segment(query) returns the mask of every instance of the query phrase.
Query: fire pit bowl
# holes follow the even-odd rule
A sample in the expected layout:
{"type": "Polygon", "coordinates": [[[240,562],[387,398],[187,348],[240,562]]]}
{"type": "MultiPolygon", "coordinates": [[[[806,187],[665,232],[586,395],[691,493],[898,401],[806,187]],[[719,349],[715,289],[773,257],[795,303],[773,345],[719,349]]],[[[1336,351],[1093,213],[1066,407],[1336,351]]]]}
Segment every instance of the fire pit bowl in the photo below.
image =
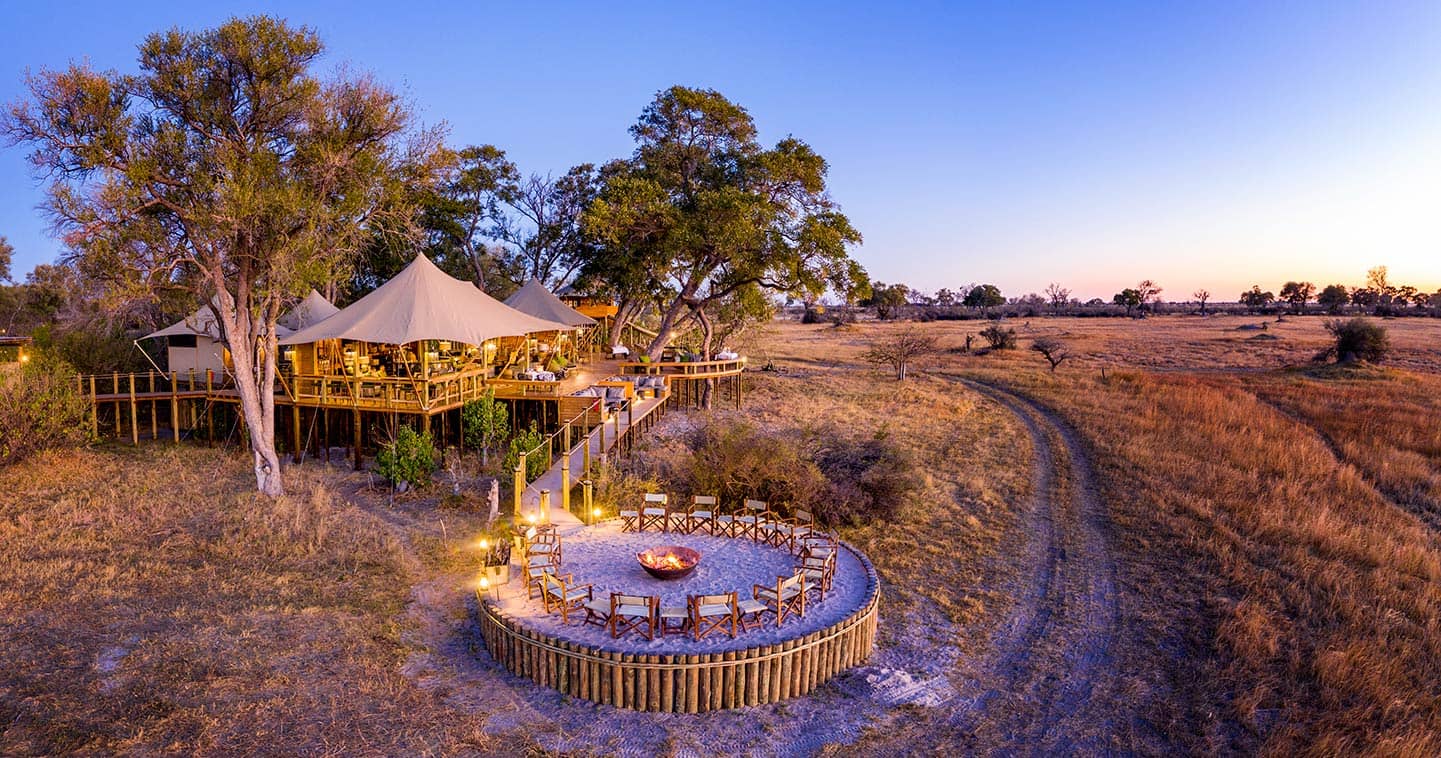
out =
{"type": "Polygon", "coordinates": [[[637,554],[638,561],[650,576],[663,580],[671,580],[685,577],[693,571],[701,558],[701,554],[695,550],[680,546],[661,546],[648,549],[637,554]]]}

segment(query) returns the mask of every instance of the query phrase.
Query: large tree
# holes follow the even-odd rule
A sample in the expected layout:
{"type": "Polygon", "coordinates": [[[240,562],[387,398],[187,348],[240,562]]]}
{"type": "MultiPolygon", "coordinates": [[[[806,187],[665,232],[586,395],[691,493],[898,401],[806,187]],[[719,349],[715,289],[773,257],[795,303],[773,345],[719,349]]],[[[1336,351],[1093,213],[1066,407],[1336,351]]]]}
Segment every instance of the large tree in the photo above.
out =
{"type": "Polygon", "coordinates": [[[605,167],[598,195],[584,212],[584,226],[597,242],[586,273],[611,288],[626,309],[654,297],[659,316],[656,334],[644,351],[655,359],[688,320],[705,319],[714,308],[742,288],[752,286],[800,298],[833,289],[848,297],[864,283],[864,271],[848,257],[848,248],[862,238],[826,193],[827,162],[803,141],[788,136],[769,149],[759,144],[751,115],[716,91],[676,87],[660,92],[630,131],[638,146],[631,159],[605,167]]]}
{"type": "Polygon", "coordinates": [[[274,442],[274,385],[277,349],[276,320],[306,290],[331,278],[361,241],[399,160],[407,115],[396,96],[366,77],[320,78],[311,70],[323,48],[315,32],[269,17],[251,17],[197,33],[177,29],[149,36],[139,47],[139,74],[123,75],[78,65],[29,77],[30,98],[13,106],[4,125],[11,140],[33,146],[32,161],[39,172],[54,179],[45,205],[76,260],[160,274],[190,287],[199,302],[211,304],[230,354],[259,490],[274,497],[284,490],[274,442]]]}
{"type": "Polygon", "coordinates": [[[14,248],[8,242],[4,236],[0,236],[0,282],[11,282],[10,273],[13,257],[14,248]]]}

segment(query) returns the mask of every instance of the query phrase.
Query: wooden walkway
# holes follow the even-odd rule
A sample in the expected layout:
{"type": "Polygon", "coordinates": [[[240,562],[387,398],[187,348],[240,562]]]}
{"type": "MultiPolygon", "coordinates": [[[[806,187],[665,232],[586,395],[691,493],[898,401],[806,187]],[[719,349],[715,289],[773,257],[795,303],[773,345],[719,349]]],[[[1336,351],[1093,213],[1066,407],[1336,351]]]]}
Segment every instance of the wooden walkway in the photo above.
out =
{"type": "Polygon", "coordinates": [[[569,465],[570,483],[573,487],[585,476],[585,461],[602,461],[622,444],[628,444],[632,437],[632,430],[652,420],[652,414],[658,415],[671,397],[667,395],[659,398],[637,399],[634,403],[632,411],[613,414],[610,420],[592,430],[583,441],[575,445],[567,456],[558,457],[554,465],[526,487],[521,500],[523,512],[538,513],[542,490],[549,490],[551,499],[550,521],[562,529],[578,528],[588,521],[588,514],[575,515],[584,507],[576,500],[571,502],[571,510],[567,511],[563,505],[564,480],[567,457],[569,465]]]}

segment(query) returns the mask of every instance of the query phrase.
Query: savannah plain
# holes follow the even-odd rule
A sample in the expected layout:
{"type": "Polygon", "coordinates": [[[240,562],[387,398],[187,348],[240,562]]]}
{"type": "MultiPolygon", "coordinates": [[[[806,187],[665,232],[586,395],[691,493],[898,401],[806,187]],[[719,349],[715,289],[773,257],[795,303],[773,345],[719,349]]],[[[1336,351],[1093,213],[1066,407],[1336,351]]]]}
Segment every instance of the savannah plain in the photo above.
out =
{"type": "Polygon", "coordinates": [[[83,450],[42,454],[0,472],[0,649],[0,753],[254,753],[335,755],[682,754],[725,748],[739,753],[896,755],[924,744],[941,754],[979,751],[1441,755],[1441,319],[1387,319],[1393,354],[1383,366],[1312,364],[1327,341],[1321,318],[1163,316],[1149,319],[1013,319],[1018,348],[980,354],[960,349],[986,322],[816,324],[776,321],[749,338],[746,407],[671,415],[602,486],[607,508],[665,480],[669,460],[699,426],[744,427],[814,456],[836,441],[884,438],[906,450],[920,489],[887,520],[839,529],[872,557],[885,585],[881,639],[871,664],[794,703],[701,716],[636,714],[570,701],[511,677],[489,661],[472,628],[475,556],[470,539],[484,523],[463,470],[395,503],[371,475],[310,463],[297,468],[290,494],[274,505],[259,499],[240,453],[189,445],[100,443],[83,450]],[[872,341],[907,328],[935,333],[943,348],[902,382],[859,357],[872,341]],[[1072,355],[1053,373],[1028,345],[1041,336],[1063,339],[1072,355]],[[907,698],[882,685],[901,675],[915,685],[907,698]]]}

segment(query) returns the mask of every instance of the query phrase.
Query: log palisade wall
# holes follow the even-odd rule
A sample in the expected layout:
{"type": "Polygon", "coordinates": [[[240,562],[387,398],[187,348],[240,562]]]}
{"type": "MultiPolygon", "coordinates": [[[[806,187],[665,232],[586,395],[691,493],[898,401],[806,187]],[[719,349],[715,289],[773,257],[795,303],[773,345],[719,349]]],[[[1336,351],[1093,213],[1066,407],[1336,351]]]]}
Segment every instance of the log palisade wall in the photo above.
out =
{"type": "Polygon", "coordinates": [[[878,621],[879,585],[874,568],[862,553],[846,545],[860,560],[868,576],[865,598],[855,612],[833,626],[779,643],[716,653],[658,655],[633,653],[560,638],[523,626],[523,622],[493,607],[477,594],[480,632],[493,658],[512,673],[580,699],[637,710],[692,713],[771,703],[806,694],[836,674],[866,661],[873,649],[878,621]]]}

